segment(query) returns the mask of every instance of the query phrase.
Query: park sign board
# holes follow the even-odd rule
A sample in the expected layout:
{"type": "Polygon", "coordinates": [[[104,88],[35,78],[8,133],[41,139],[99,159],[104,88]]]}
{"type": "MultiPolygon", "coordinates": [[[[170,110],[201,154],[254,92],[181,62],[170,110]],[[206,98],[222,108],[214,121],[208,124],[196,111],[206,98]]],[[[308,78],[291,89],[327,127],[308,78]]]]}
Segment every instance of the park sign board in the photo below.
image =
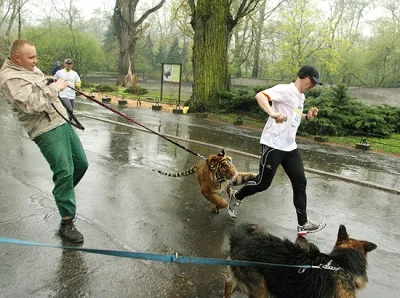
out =
{"type": "Polygon", "coordinates": [[[164,89],[164,83],[166,84],[167,90],[166,90],[168,95],[168,88],[169,90],[169,105],[176,104],[176,109],[180,109],[180,101],[182,70],[182,63],[162,63],[161,84],[160,101],[163,101],[163,96],[165,92],[164,89]]]}
{"type": "Polygon", "coordinates": [[[163,81],[166,82],[180,83],[181,77],[181,64],[165,64],[163,63],[162,73],[163,77],[163,81]]]}

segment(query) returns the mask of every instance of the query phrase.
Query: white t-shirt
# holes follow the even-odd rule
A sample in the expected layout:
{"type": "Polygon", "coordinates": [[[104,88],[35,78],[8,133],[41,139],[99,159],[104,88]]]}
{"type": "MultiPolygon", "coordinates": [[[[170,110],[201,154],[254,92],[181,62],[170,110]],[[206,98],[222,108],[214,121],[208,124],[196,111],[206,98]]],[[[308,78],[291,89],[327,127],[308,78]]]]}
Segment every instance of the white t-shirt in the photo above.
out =
{"type": "Polygon", "coordinates": [[[279,150],[286,151],[291,151],[297,148],[297,144],[295,140],[298,127],[300,124],[304,106],[305,96],[304,94],[299,92],[294,83],[288,84],[280,84],[261,92],[266,95],[272,102],[272,108],[274,112],[282,112],[287,117],[287,121],[282,123],[276,123],[274,119],[270,117],[265,125],[261,136],[260,143],[279,150]]]}
{"type": "MultiPolygon", "coordinates": [[[[77,82],[81,82],[81,80],[79,76],[76,72],[72,70],[68,71],[64,68],[56,72],[55,76],[54,74],[54,79],[57,79],[62,78],[68,81],[70,87],[75,88],[77,82]]],[[[75,91],[68,87],[58,93],[61,98],[75,99],[76,96],[75,91]]]]}

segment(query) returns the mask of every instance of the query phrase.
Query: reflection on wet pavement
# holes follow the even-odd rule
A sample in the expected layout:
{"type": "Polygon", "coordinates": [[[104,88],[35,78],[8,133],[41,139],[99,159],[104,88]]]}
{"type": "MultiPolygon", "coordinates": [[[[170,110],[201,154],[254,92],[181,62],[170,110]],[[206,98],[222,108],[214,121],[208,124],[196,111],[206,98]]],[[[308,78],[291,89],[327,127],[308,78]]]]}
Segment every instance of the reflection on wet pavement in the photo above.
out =
{"type": "MultiPolygon", "coordinates": [[[[199,158],[157,136],[139,130],[135,124],[127,125],[125,120],[98,105],[77,103],[77,116],[87,129],[83,132],[78,131],[89,160],[89,170],[76,190],[79,217],[75,224],[85,237],[84,247],[91,248],[135,251],[160,254],[207,257],[225,259],[229,253],[229,235],[235,225],[249,221],[259,224],[274,234],[294,240],[297,225],[290,182],[282,170],[278,170],[273,183],[267,191],[252,196],[238,208],[238,218],[232,220],[224,209],[217,215],[209,211],[209,203],[202,195],[194,176],[175,178],[161,175],[151,170],[182,171],[195,164],[199,158]],[[83,113],[111,120],[117,123],[106,122],[84,117],[83,113]]],[[[227,268],[222,266],[200,266],[193,264],[174,264],[128,259],[52,249],[7,246],[0,254],[0,288],[4,297],[141,297],[145,298],[162,297],[222,297],[227,268]]],[[[378,249],[369,256],[369,285],[357,296],[361,298],[384,297],[397,297],[399,292],[397,278],[400,267],[394,260],[399,259],[399,219],[400,202],[397,195],[309,172],[307,178],[308,213],[312,219],[327,221],[327,228],[309,237],[324,252],[329,252],[334,244],[339,224],[345,224],[350,234],[378,244],[378,249]]],[[[0,176],[3,184],[0,213],[0,234],[8,237],[60,245],[60,239],[54,235],[59,224],[59,216],[51,193],[52,185],[51,172],[35,144],[29,140],[10,111],[5,111],[5,103],[0,104],[0,137],[1,141],[0,176]]],[[[146,110],[118,108],[122,111],[153,130],[182,138],[177,142],[205,156],[217,152],[220,147],[232,148],[229,153],[238,169],[258,171],[259,132],[211,122],[186,115],[176,115],[146,110]],[[192,141],[192,139],[217,145],[216,147],[192,141]],[[232,149],[241,150],[249,154],[240,153],[232,149]]],[[[394,184],[399,167],[398,158],[353,150],[326,146],[318,143],[299,141],[307,167],[394,184]]]]}

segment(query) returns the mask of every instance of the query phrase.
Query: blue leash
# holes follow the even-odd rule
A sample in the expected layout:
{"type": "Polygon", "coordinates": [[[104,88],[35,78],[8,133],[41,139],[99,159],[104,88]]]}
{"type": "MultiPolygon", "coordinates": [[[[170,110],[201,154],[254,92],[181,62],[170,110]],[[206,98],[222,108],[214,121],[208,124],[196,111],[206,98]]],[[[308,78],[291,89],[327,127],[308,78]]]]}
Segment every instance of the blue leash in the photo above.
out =
{"type": "Polygon", "coordinates": [[[267,263],[233,260],[218,259],[212,258],[192,257],[178,256],[178,254],[172,255],[166,255],[145,253],[141,253],[124,251],[108,250],[84,248],[76,247],[52,245],[9,238],[4,238],[0,237],[0,243],[43,247],[64,249],[106,255],[128,258],[131,258],[145,260],[150,260],[162,262],[181,263],[191,264],[210,265],[237,266],[246,267],[244,266],[259,267],[268,267],[273,266],[298,268],[302,271],[309,269],[320,269],[320,266],[304,265],[291,265],[267,263]]]}

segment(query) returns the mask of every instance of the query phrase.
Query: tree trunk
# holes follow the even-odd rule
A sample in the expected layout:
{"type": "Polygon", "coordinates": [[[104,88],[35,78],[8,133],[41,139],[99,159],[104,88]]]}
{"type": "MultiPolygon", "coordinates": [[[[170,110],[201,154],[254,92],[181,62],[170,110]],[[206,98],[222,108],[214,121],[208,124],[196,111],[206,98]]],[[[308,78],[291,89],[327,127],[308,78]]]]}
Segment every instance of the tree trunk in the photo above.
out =
{"type": "Polygon", "coordinates": [[[11,13],[10,18],[7,29],[5,35],[8,39],[10,37],[11,31],[14,23],[18,15],[21,8],[18,0],[13,0],[11,6],[11,13]]]}
{"type": "Polygon", "coordinates": [[[128,72],[129,61],[131,61],[131,69],[133,73],[135,68],[134,54],[136,43],[141,34],[149,25],[143,25],[143,23],[151,13],[161,8],[165,1],[166,0],[158,0],[161,1],[157,5],[143,13],[141,17],[137,19],[135,17],[137,14],[136,10],[139,0],[116,0],[113,17],[113,22],[115,33],[119,42],[120,47],[118,68],[117,85],[124,85],[124,79],[128,72]]]}
{"type": "Polygon", "coordinates": [[[131,70],[133,74],[135,71],[135,63],[133,58],[133,54],[135,49],[136,39],[130,40],[129,31],[130,30],[125,30],[123,34],[121,34],[120,42],[120,46],[119,59],[118,68],[117,85],[124,85],[125,87],[124,79],[128,72],[129,63],[129,59],[131,62],[131,70]]]}
{"type": "Polygon", "coordinates": [[[252,70],[252,78],[257,78],[259,77],[260,65],[260,55],[261,41],[262,35],[264,28],[265,10],[266,6],[266,0],[263,0],[259,11],[259,20],[258,27],[256,33],[255,43],[254,50],[254,62],[252,70]]]}
{"type": "Polygon", "coordinates": [[[208,110],[214,108],[217,102],[216,91],[222,91],[229,90],[228,73],[228,48],[230,33],[231,29],[227,20],[231,19],[227,0],[198,0],[197,7],[191,23],[195,33],[194,35],[193,56],[192,56],[194,80],[192,95],[192,99],[194,106],[201,110],[208,110]]]}

